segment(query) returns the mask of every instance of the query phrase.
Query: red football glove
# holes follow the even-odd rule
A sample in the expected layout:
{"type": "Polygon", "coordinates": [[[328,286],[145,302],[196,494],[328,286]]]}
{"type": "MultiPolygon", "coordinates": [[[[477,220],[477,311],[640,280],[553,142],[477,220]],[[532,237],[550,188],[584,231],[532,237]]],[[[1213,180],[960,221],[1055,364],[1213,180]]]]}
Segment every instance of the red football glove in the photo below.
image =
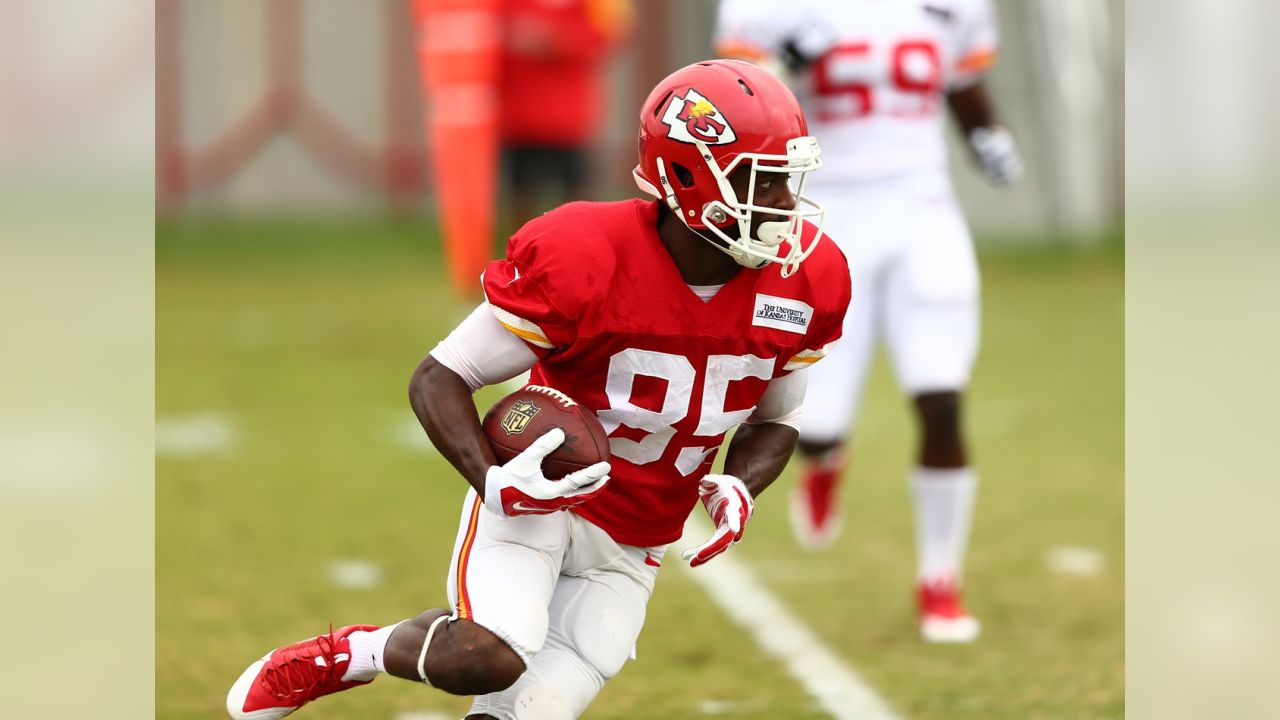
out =
{"type": "Polygon", "coordinates": [[[741,539],[746,525],[754,510],[753,500],[744,483],[734,476],[711,474],[703,478],[699,486],[699,493],[703,504],[716,526],[715,532],[708,541],[700,546],[686,550],[682,556],[693,568],[703,564],[726,550],[741,539]]]}
{"type": "Polygon", "coordinates": [[[504,465],[490,467],[486,476],[484,502],[487,509],[500,516],[513,516],[535,514],[548,514],[573,507],[599,494],[608,482],[609,462],[600,462],[572,473],[559,480],[550,480],[543,476],[541,467],[542,459],[562,444],[566,438],[562,430],[553,428],[533,442],[530,446],[504,465]]]}

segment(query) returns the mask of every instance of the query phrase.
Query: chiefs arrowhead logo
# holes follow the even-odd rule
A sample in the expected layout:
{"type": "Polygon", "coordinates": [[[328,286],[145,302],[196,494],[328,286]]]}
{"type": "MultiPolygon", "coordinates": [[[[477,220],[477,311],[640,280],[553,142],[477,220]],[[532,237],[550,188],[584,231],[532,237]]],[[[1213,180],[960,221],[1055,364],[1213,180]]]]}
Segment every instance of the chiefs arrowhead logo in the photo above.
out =
{"type": "Polygon", "coordinates": [[[726,118],[707,98],[691,88],[683,97],[677,94],[672,95],[662,117],[662,122],[669,127],[668,137],[681,142],[689,143],[700,142],[711,145],[732,143],[736,138],[736,134],[726,118]]]}

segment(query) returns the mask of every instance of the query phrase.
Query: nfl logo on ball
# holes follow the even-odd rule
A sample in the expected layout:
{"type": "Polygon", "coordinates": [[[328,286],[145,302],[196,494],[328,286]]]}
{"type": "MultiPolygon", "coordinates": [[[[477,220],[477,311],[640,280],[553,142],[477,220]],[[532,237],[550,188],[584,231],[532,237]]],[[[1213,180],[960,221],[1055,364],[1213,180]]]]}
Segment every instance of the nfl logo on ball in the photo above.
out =
{"type": "Polygon", "coordinates": [[[521,400],[512,405],[501,422],[500,427],[509,435],[520,434],[525,430],[530,420],[542,409],[531,401],[521,400]]]}

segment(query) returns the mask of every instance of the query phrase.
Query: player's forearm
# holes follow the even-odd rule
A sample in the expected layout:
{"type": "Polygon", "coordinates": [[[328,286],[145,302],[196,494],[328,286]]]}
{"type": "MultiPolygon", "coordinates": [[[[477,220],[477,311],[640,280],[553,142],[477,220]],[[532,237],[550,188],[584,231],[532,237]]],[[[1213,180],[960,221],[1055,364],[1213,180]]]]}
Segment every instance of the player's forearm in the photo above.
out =
{"type": "Polygon", "coordinates": [[[474,406],[470,389],[460,376],[428,355],[415,370],[409,386],[409,394],[411,406],[433,444],[441,453],[483,497],[486,475],[489,468],[498,463],[484,435],[474,406]]]}
{"type": "Polygon", "coordinates": [[[765,489],[775,481],[785,467],[794,450],[798,436],[797,429],[776,422],[740,426],[729,446],[725,464],[725,473],[740,478],[754,497],[758,497],[765,489]]]}
{"type": "Polygon", "coordinates": [[[951,92],[947,95],[948,105],[952,115],[961,129],[963,135],[967,138],[973,130],[980,127],[988,128],[997,127],[998,121],[993,106],[985,89],[985,82],[979,81],[963,89],[951,92]]]}
{"type": "Polygon", "coordinates": [[[987,96],[982,82],[978,82],[966,88],[952,93],[948,97],[952,113],[961,127],[974,157],[991,183],[997,186],[1005,186],[1015,182],[1022,176],[1022,164],[1015,140],[1010,132],[999,125],[987,96]]]}

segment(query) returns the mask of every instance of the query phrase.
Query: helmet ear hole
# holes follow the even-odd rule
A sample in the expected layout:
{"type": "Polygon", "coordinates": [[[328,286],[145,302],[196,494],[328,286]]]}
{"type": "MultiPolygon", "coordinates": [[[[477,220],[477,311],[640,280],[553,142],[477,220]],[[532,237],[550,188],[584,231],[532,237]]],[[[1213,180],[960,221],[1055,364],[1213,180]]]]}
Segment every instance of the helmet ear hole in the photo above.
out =
{"type": "Polygon", "coordinates": [[[678,163],[672,163],[672,169],[677,179],[685,189],[693,187],[695,180],[693,173],[689,169],[678,163]]]}
{"type": "Polygon", "coordinates": [[[666,106],[668,100],[674,92],[673,90],[667,92],[659,102],[654,106],[653,115],[654,117],[658,117],[661,112],[666,106]]]}

